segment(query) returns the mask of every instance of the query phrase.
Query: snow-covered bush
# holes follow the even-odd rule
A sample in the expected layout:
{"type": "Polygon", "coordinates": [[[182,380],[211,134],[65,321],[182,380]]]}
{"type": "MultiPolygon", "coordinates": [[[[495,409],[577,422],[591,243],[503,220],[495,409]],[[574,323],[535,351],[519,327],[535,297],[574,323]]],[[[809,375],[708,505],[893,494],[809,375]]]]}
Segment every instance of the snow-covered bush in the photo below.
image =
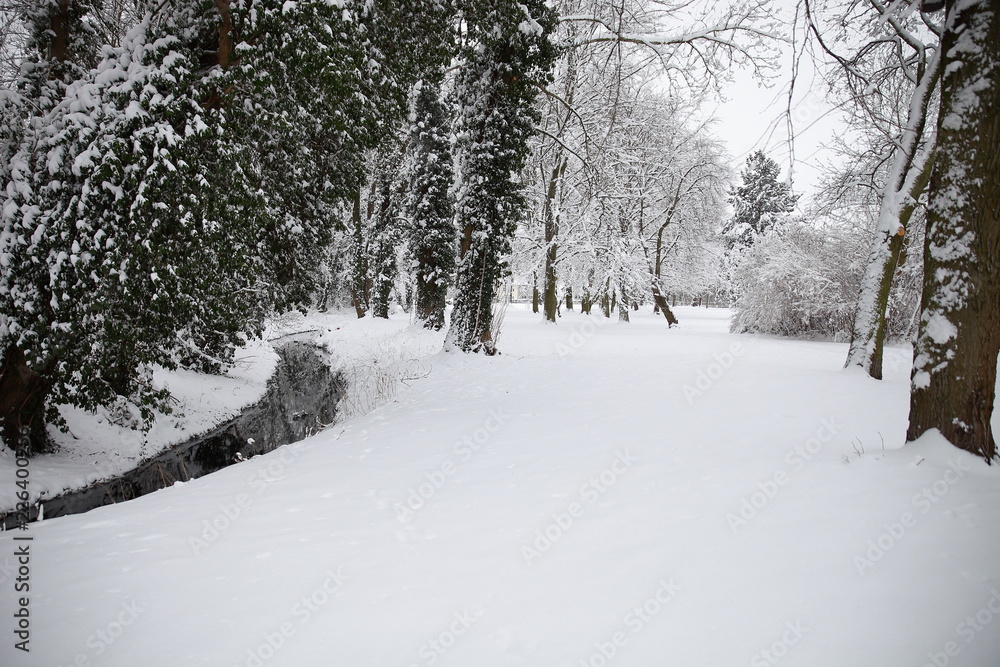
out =
{"type": "MultiPolygon", "coordinates": [[[[870,232],[864,229],[829,226],[821,228],[797,222],[790,222],[757,239],[753,245],[731,258],[730,289],[734,298],[731,330],[735,333],[754,333],[806,337],[826,337],[846,342],[849,338],[857,302],[857,296],[870,242],[870,232]]],[[[896,274],[887,310],[887,341],[909,340],[914,328],[913,316],[919,302],[921,278],[920,261],[906,259],[905,254],[896,274]]],[[[906,244],[919,254],[922,243],[916,233],[906,244]]]]}
{"type": "Polygon", "coordinates": [[[791,336],[816,336],[842,339],[849,335],[859,287],[865,248],[859,239],[837,231],[820,230],[798,223],[790,223],[757,239],[753,245],[745,249],[736,261],[732,276],[735,301],[731,330],[735,333],[761,333],[791,336]]]}

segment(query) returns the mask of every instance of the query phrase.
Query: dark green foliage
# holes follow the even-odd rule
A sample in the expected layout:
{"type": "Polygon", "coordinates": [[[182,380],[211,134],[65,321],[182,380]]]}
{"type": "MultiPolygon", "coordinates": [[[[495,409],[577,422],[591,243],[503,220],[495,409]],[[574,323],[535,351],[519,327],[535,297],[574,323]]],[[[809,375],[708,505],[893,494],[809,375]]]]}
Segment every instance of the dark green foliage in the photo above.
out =
{"type": "Polygon", "coordinates": [[[506,257],[510,253],[513,234],[526,209],[522,184],[516,181],[529,152],[528,143],[540,115],[534,105],[539,86],[547,83],[558,52],[549,37],[556,24],[555,12],[540,0],[518,3],[488,0],[469,4],[466,8],[468,31],[464,63],[457,77],[455,98],[459,109],[456,121],[458,186],[456,190],[456,213],[461,236],[461,258],[458,272],[457,289],[449,341],[461,350],[494,353],[492,306],[497,285],[507,272],[506,257]]]}
{"type": "Polygon", "coordinates": [[[757,151],[747,158],[747,168],[741,173],[743,184],[732,191],[729,200],[735,209],[734,215],[723,231],[729,247],[749,247],[757,237],[761,236],[773,228],[780,215],[792,212],[799,197],[792,195],[790,186],[777,180],[780,173],[780,166],[761,151],[757,151]]]}
{"type": "MultiPolygon", "coordinates": [[[[119,47],[77,54],[91,36],[81,19],[71,26],[65,52],[73,56],[72,70],[39,58],[17,94],[1,94],[5,192],[0,250],[0,349],[23,351],[24,368],[42,378],[50,420],[59,421],[54,406],[65,403],[90,409],[117,404],[120,414],[138,406],[137,424],[166,407],[167,392],[152,383],[152,365],[220,371],[246,336],[259,335],[267,314],[305,303],[317,286],[315,276],[334,225],[336,205],[360,188],[363,154],[403,118],[408,88],[424,69],[439,69],[450,50],[449,7],[430,0],[405,3],[359,0],[340,8],[330,3],[231,0],[226,21],[215,0],[154,5],[157,14],[134,29],[119,47]],[[51,72],[64,73],[56,86],[51,72]]],[[[38,53],[46,52],[45,31],[38,30],[38,53]]],[[[15,381],[17,374],[5,367],[0,382],[15,381]]],[[[35,417],[3,414],[4,424],[35,417]]],[[[79,1],[80,17],[89,5],[79,1]]]]}
{"type": "Polygon", "coordinates": [[[407,214],[410,221],[410,252],[416,263],[416,317],[429,329],[440,330],[444,324],[447,291],[454,274],[457,250],[457,236],[454,221],[454,210],[449,191],[454,181],[449,128],[448,110],[440,98],[439,88],[430,80],[415,85],[411,99],[411,121],[407,155],[409,193],[406,203],[407,214]]]}

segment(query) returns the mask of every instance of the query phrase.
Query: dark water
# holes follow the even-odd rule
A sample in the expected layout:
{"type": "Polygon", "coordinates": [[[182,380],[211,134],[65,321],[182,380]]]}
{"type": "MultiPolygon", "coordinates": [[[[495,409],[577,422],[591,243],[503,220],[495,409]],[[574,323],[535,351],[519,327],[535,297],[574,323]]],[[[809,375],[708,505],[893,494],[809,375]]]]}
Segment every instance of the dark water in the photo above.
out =
{"type": "MultiPolygon", "coordinates": [[[[337,416],[337,407],[346,385],[341,374],[331,369],[322,350],[310,344],[292,340],[278,346],[279,360],[262,399],[231,420],[202,435],[168,449],[120,476],[43,501],[44,517],[49,518],[85,512],[104,505],[125,501],[170,486],[175,482],[193,479],[236,463],[238,453],[244,458],[268,452],[282,445],[302,440],[334,422],[337,416]]],[[[0,521],[7,528],[16,525],[16,516],[3,514],[0,521]]],[[[38,517],[38,507],[32,507],[31,521],[38,517]]]]}

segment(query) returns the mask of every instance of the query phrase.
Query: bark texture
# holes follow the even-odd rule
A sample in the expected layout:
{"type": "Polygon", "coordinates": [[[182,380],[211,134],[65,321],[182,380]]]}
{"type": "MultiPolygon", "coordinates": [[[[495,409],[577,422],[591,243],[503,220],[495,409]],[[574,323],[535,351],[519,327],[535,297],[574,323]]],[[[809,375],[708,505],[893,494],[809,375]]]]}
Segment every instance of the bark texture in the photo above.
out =
{"type": "Polygon", "coordinates": [[[1000,112],[1000,4],[994,0],[950,0],[942,47],[945,59],[940,116],[938,123],[938,154],[931,180],[921,318],[913,368],[908,439],[912,441],[935,427],[955,445],[991,461],[996,455],[996,445],[990,422],[994,407],[998,353],[1000,349],[1000,112]]]}

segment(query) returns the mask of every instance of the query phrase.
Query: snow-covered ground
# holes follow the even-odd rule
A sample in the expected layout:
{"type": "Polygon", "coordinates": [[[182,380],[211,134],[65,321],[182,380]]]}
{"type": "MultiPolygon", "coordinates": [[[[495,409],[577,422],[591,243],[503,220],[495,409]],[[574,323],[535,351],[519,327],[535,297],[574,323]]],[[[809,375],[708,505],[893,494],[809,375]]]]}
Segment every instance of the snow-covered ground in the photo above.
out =
{"type": "MultiPolygon", "coordinates": [[[[270,342],[290,336],[323,346],[330,352],[330,364],[347,376],[350,388],[338,411],[347,414],[362,414],[392,395],[409,380],[427,374],[421,359],[441,347],[442,335],[408,327],[407,317],[359,322],[354,314],[345,312],[314,313],[304,316],[295,312],[269,324],[264,339],[250,341],[236,353],[233,365],[224,375],[208,375],[183,369],[171,371],[156,369],[153,379],[157,386],[171,389],[173,413],[158,416],[147,431],[133,430],[102,410],[95,414],[67,406],[60,408],[69,428],[65,432],[49,427],[58,450],[32,459],[30,500],[33,504],[40,497],[47,498],[113,478],[170,447],[206,433],[261,399],[279,358],[270,342]]],[[[17,503],[15,480],[16,466],[14,451],[0,445],[0,512],[11,511],[17,503]]]]}
{"type": "Polygon", "coordinates": [[[907,409],[908,350],[890,349],[883,383],[841,370],[846,345],[728,335],[725,311],[677,308],[683,327],[668,331],[660,317],[639,312],[628,325],[567,313],[558,326],[545,325],[523,308],[511,307],[496,358],[439,353],[428,357],[394,400],[296,445],[124,504],[31,525],[28,531],[0,535],[3,636],[0,665],[383,667],[418,665],[572,667],[686,665],[917,666],[997,667],[1000,658],[1000,471],[932,437],[901,448],[907,409]],[[30,536],[31,654],[14,650],[13,617],[14,537],[30,536]]]}

